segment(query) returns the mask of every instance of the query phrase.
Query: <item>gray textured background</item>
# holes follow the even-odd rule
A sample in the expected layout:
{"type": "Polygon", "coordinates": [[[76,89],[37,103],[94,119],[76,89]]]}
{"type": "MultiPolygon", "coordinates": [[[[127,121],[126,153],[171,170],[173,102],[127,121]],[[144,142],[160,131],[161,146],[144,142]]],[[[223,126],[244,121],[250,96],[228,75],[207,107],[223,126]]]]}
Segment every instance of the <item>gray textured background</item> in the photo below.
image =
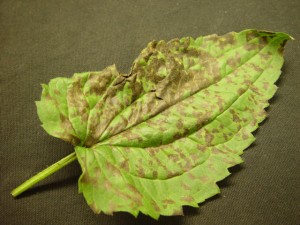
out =
{"type": "Polygon", "coordinates": [[[75,1],[67,0],[43,1],[39,0],[25,1],[6,1],[0,2],[0,62],[1,84],[1,143],[0,166],[0,225],[18,225],[53,224],[57,225],[104,224],[110,225],[143,224],[179,225],[198,224],[226,224],[230,225],[251,224],[299,224],[300,198],[299,144],[300,86],[300,44],[300,0],[277,0],[191,1],[75,1]],[[270,118],[266,120],[255,134],[257,140],[243,155],[245,163],[230,169],[233,173],[230,177],[220,182],[221,194],[200,205],[200,209],[184,208],[185,217],[161,217],[158,222],[142,215],[135,219],[127,213],[116,213],[113,217],[104,215],[94,215],[85,202],[83,196],[77,194],[77,180],[81,171],[77,163],[68,166],[16,200],[9,195],[11,189],[47,166],[55,162],[73,151],[71,146],[46,134],[40,126],[34,102],[40,98],[41,90],[40,83],[46,83],[52,78],[59,76],[70,76],[75,72],[100,70],[114,63],[121,72],[128,72],[133,60],[151,39],[171,39],[176,37],[205,35],[213,33],[223,34],[232,31],[239,31],[246,28],[253,28],[287,32],[297,40],[288,43],[285,53],[285,63],[282,76],[278,83],[279,89],[268,110],[270,118]]]}

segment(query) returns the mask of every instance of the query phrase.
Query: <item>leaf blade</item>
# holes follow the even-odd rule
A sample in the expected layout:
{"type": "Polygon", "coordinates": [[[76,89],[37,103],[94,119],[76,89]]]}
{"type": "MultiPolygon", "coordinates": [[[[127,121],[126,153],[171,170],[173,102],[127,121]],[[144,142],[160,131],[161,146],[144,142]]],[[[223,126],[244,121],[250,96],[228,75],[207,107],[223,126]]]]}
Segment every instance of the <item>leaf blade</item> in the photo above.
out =
{"type": "MultiPolygon", "coordinates": [[[[268,101],[274,94],[277,88],[274,83],[280,75],[283,62],[282,52],[285,44],[291,37],[286,34],[252,30],[246,30],[239,33],[232,32],[222,36],[212,35],[196,38],[185,38],[168,41],[150,42],[134,62],[130,74],[121,74],[112,66],[98,73],[96,81],[103,83],[99,92],[93,95],[90,91],[92,86],[98,84],[91,82],[91,73],[75,75],[67,86],[68,117],[74,129],[76,135],[82,142],[74,148],[83,172],[79,180],[79,188],[94,212],[110,214],[116,211],[126,211],[136,216],[141,212],[157,219],[161,215],[175,215],[182,214],[182,205],[194,206],[219,192],[216,182],[229,175],[228,168],[243,162],[239,155],[255,140],[252,133],[266,116],[265,108],[269,105],[268,101]]],[[[54,104],[55,116],[61,107],[54,104]]]]}

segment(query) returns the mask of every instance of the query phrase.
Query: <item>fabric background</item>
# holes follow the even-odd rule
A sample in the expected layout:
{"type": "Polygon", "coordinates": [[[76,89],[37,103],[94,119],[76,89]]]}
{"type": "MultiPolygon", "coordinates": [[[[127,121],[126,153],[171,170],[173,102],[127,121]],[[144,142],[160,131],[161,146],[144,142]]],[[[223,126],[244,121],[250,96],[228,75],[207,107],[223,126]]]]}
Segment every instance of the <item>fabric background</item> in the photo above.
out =
{"type": "Polygon", "coordinates": [[[165,1],[160,0],[136,1],[92,1],[55,0],[47,1],[36,0],[26,1],[9,0],[1,1],[0,13],[1,123],[0,185],[0,225],[34,225],[51,224],[60,225],[103,224],[107,225],[152,224],[156,225],[221,224],[235,225],[246,224],[266,225],[271,224],[300,224],[300,185],[299,154],[300,132],[299,128],[300,100],[300,43],[300,0],[232,0],[211,0],[165,1]],[[258,140],[242,155],[245,163],[231,169],[232,175],[219,183],[222,193],[201,204],[199,209],[184,207],[185,217],[162,217],[157,221],[140,214],[137,219],[126,213],[117,213],[113,216],[95,215],[86,204],[83,196],[78,194],[77,181],[80,174],[80,168],[77,162],[63,169],[17,199],[13,199],[10,195],[11,190],[30,177],[73,151],[70,145],[45,133],[39,122],[34,101],[40,98],[41,90],[40,83],[47,83],[52,78],[59,76],[70,77],[74,72],[95,71],[115,63],[120,72],[128,72],[134,59],[150,40],[168,40],[176,37],[208,35],[213,33],[222,34],[232,31],[238,31],[248,28],[287,32],[297,40],[288,43],[285,53],[285,62],[281,79],[277,83],[279,88],[268,109],[269,117],[255,134],[258,140]]]}

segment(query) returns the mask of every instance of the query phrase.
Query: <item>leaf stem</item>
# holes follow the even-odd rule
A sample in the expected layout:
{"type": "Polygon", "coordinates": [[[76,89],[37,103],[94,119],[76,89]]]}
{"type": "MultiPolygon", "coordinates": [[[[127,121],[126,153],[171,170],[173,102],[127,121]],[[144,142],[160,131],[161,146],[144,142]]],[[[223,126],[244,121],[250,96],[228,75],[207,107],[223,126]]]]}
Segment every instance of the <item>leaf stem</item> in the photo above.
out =
{"type": "Polygon", "coordinates": [[[11,195],[14,197],[16,197],[33,186],[37,183],[54,173],[72,162],[77,159],[75,151],[69,155],[63,158],[57,162],[50,166],[45,169],[34,176],[27,180],[23,183],[11,191],[11,195]]]}

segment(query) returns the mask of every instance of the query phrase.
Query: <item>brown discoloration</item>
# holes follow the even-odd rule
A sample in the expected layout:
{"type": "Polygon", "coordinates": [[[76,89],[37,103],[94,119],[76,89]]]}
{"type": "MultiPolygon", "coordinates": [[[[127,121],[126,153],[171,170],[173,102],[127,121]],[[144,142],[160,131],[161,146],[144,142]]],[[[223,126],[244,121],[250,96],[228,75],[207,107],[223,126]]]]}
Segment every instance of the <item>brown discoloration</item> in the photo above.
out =
{"type": "Polygon", "coordinates": [[[185,160],[185,165],[183,166],[183,170],[186,171],[188,171],[194,167],[194,165],[190,159],[186,157],[185,160]]]}
{"type": "Polygon", "coordinates": [[[92,210],[95,214],[99,214],[101,211],[98,207],[94,201],[93,203],[89,205],[92,210]]]}
{"type": "Polygon", "coordinates": [[[60,96],[61,94],[59,90],[58,89],[54,89],[53,91],[55,95],[56,95],[60,96]]]}
{"type": "Polygon", "coordinates": [[[260,53],[260,57],[264,60],[266,60],[266,61],[270,59],[272,56],[269,52],[269,54],[267,53],[260,53]]]}
{"type": "Polygon", "coordinates": [[[162,203],[169,205],[170,204],[174,204],[175,202],[173,200],[169,199],[165,199],[161,201],[164,202],[162,203]]]}
{"type": "Polygon", "coordinates": [[[81,178],[80,182],[81,181],[83,183],[90,183],[92,180],[88,173],[86,171],[81,178]]]}
{"type": "Polygon", "coordinates": [[[239,88],[237,92],[238,95],[242,95],[245,91],[243,88],[239,88]]]}
{"type": "Polygon", "coordinates": [[[232,118],[235,123],[240,123],[241,121],[241,120],[237,112],[232,109],[231,109],[228,111],[232,114],[232,118]]]}
{"type": "Polygon", "coordinates": [[[217,96],[217,104],[221,111],[225,110],[224,109],[224,105],[225,101],[219,96],[217,96]]]}
{"type": "Polygon", "coordinates": [[[95,175],[95,177],[99,177],[98,178],[102,175],[102,172],[100,168],[98,167],[96,167],[94,171],[95,175]]]}
{"type": "Polygon", "coordinates": [[[225,133],[223,133],[223,137],[225,141],[228,141],[229,139],[228,135],[225,133]]]}
{"type": "Polygon", "coordinates": [[[235,37],[235,33],[233,32],[229,32],[231,33],[228,33],[224,35],[219,38],[219,45],[221,49],[224,49],[225,46],[230,45],[234,45],[236,42],[235,37]]]}
{"type": "Polygon", "coordinates": [[[195,175],[191,173],[188,173],[188,177],[193,180],[196,179],[195,175]]]}
{"type": "Polygon", "coordinates": [[[259,45],[262,47],[266,46],[268,44],[268,40],[267,36],[260,36],[259,41],[259,45]]]}
{"type": "Polygon", "coordinates": [[[183,212],[182,208],[178,209],[175,209],[172,214],[174,216],[183,216],[184,215],[183,212]]]}
{"type": "Polygon", "coordinates": [[[260,73],[264,70],[258,66],[258,65],[254,63],[250,63],[249,66],[253,68],[256,72],[260,73]]]}
{"type": "Polygon", "coordinates": [[[278,52],[282,57],[284,49],[284,48],[286,44],[287,40],[284,40],[280,45],[280,47],[278,48],[278,52]]]}
{"type": "Polygon", "coordinates": [[[130,184],[128,184],[127,187],[129,190],[131,192],[136,196],[141,199],[142,199],[142,194],[141,194],[139,190],[138,192],[138,189],[132,185],[130,184]]]}
{"type": "Polygon", "coordinates": [[[199,179],[202,183],[206,183],[210,180],[208,176],[202,175],[204,176],[200,176],[199,179]]]}
{"type": "Polygon", "coordinates": [[[244,84],[248,86],[252,85],[252,81],[248,79],[245,79],[243,83],[244,84]]]}
{"type": "Polygon", "coordinates": [[[129,159],[125,159],[125,161],[124,159],[120,165],[120,167],[122,170],[129,171],[129,159]]]}
{"type": "Polygon", "coordinates": [[[60,113],[61,126],[63,130],[63,132],[56,132],[58,135],[59,136],[64,140],[71,143],[74,147],[75,146],[79,145],[80,141],[80,139],[71,133],[74,133],[73,127],[68,118],[67,118],[61,114],[60,113]]]}
{"type": "Polygon", "coordinates": [[[57,103],[54,98],[51,98],[53,97],[49,94],[48,90],[46,90],[44,89],[43,93],[43,97],[44,99],[52,102],[57,106],[57,103]]]}
{"type": "Polygon", "coordinates": [[[218,129],[214,128],[214,130],[213,128],[211,132],[214,133],[218,133],[220,131],[218,129]]]}
{"type": "Polygon", "coordinates": [[[158,176],[158,172],[157,171],[153,171],[152,173],[152,177],[153,179],[157,179],[158,176]]]}
{"type": "Polygon", "coordinates": [[[241,57],[239,53],[235,53],[237,54],[235,56],[228,59],[227,64],[233,69],[235,69],[240,65],[241,61],[241,57]]]}
{"type": "Polygon", "coordinates": [[[180,139],[183,135],[180,133],[176,133],[175,135],[174,133],[173,139],[175,140],[180,139]]]}
{"type": "Polygon", "coordinates": [[[204,39],[206,41],[208,41],[217,42],[219,38],[220,37],[215,34],[210,34],[212,35],[205,36],[204,39]]]}
{"type": "Polygon", "coordinates": [[[113,189],[113,186],[110,181],[106,180],[104,180],[103,185],[104,189],[106,189],[106,191],[111,191],[109,190],[113,189]]]}
{"type": "Polygon", "coordinates": [[[248,31],[246,35],[246,38],[247,42],[251,41],[253,39],[258,37],[258,32],[253,30],[254,31],[248,31]]]}
{"type": "Polygon", "coordinates": [[[217,148],[215,147],[213,147],[211,151],[212,153],[217,155],[220,154],[225,154],[217,148]]]}
{"type": "Polygon", "coordinates": [[[222,161],[230,165],[234,165],[237,163],[233,160],[231,160],[227,158],[223,158],[222,161]]]}
{"type": "Polygon", "coordinates": [[[112,163],[106,162],[106,169],[111,172],[114,176],[121,176],[121,173],[119,169],[114,165],[112,163]]]}
{"type": "Polygon", "coordinates": [[[211,146],[211,143],[214,137],[211,133],[207,132],[205,134],[205,139],[207,146],[211,146]]]}
{"type": "Polygon", "coordinates": [[[117,187],[113,185],[110,181],[106,179],[103,183],[103,187],[109,192],[114,191],[116,195],[120,197],[120,198],[124,198],[128,200],[129,201],[134,204],[132,207],[133,209],[136,206],[141,206],[143,204],[140,195],[133,192],[133,190],[131,190],[131,193],[133,193],[133,195],[131,195],[127,193],[122,191],[117,187]]]}
{"type": "Polygon", "coordinates": [[[185,190],[191,190],[191,187],[184,183],[181,183],[181,187],[185,190]]]}
{"type": "Polygon", "coordinates": [[[191,202],[195,202],[194,198],[191,196],[185,196],[181,198],[182,201],[190,203],[191,202]]]}
{"type": "Polygon", "coordinates": [[[261,110],[258,114],[258,116],[262,117],[266,117],[267,115],[266,111],[265,110],[261,110]]]}
{"type": "Polygon", "coordinates": [[[168,158],[175,163],[179,161],[180,159],[178,154],[170,154],[169,156],[168,154],[168,158]]]}
{"type": "Polygon", "coordinates": [[[159,212],[161,210],[157,203],[156,202],[152,200],[151,203],[151,204],[155,211],[159,212]]]}
{"type": "Polygon", "coordinates": [[[182,129],[183,127],[183,122],[180,120],[178,120],[176,124],[176,126],[178,129],[182,129]]]}
{"type": "Polygon", "coordinates": [[[248,139],[249,137],[250,136],[246,133],[243,133],[242,138],[244,140],[248,139]]]}
{"type": "Polygon", "coordinates": [[[138,175],[141,177],[145,177],[145,172],[141,164],[138,168],[138,175]]]}
{"type": "Polygon", "coordinates": [[[249,89],[259,95],[260,95],[260,91],[256,86],[252,85],[251,85],[250,84],[249,89]]]}
{"type": "Polygon", "coordinates": [[[248,44],[244,45],[245,50],[249,51],[256,50],[257,50],[259,46],[257,45],[259,44],[253,43],[246,43],[248,44]]]}
{"type": "Polygon", "coordinates": [[[80,181],[83,183],[90,184],[94,186],[94,187],[98,187],[99,185],[98,177],[93,177],[88,174],[88,172],[83,173],[83,176],[82,176],[80,181]]]}
{"type": "Polygon", "coordinates": [[[105,213],[105,214],[110,215],[112,216],[113,214],[113,212],[117,211],[115,210],[119,208],[119,205],[118,205],[113,202],[109,202],[108,209],[105,213]]]}
{"type": "Polygon", "coordinates": [[[98,72],[91,72],[89,78],[88,82],[90,86],[90,94],[103,95],[105,92],[107,88],[107,86],[109,86],[115,77],[111,70],[106,68],[104,71],[98,72]]]}
{"type": "Polygon", "coordinates": [[[232,77],[228,76],[225,78],[223,79],[225,79],[227,83],[232,84],[234,84],[232,77]]]}
{"type": "Polygon", "coordinates": [[[266,90],[268,90],[270,85],[268,82],[263,82],[263,88],[266,90]]]}

